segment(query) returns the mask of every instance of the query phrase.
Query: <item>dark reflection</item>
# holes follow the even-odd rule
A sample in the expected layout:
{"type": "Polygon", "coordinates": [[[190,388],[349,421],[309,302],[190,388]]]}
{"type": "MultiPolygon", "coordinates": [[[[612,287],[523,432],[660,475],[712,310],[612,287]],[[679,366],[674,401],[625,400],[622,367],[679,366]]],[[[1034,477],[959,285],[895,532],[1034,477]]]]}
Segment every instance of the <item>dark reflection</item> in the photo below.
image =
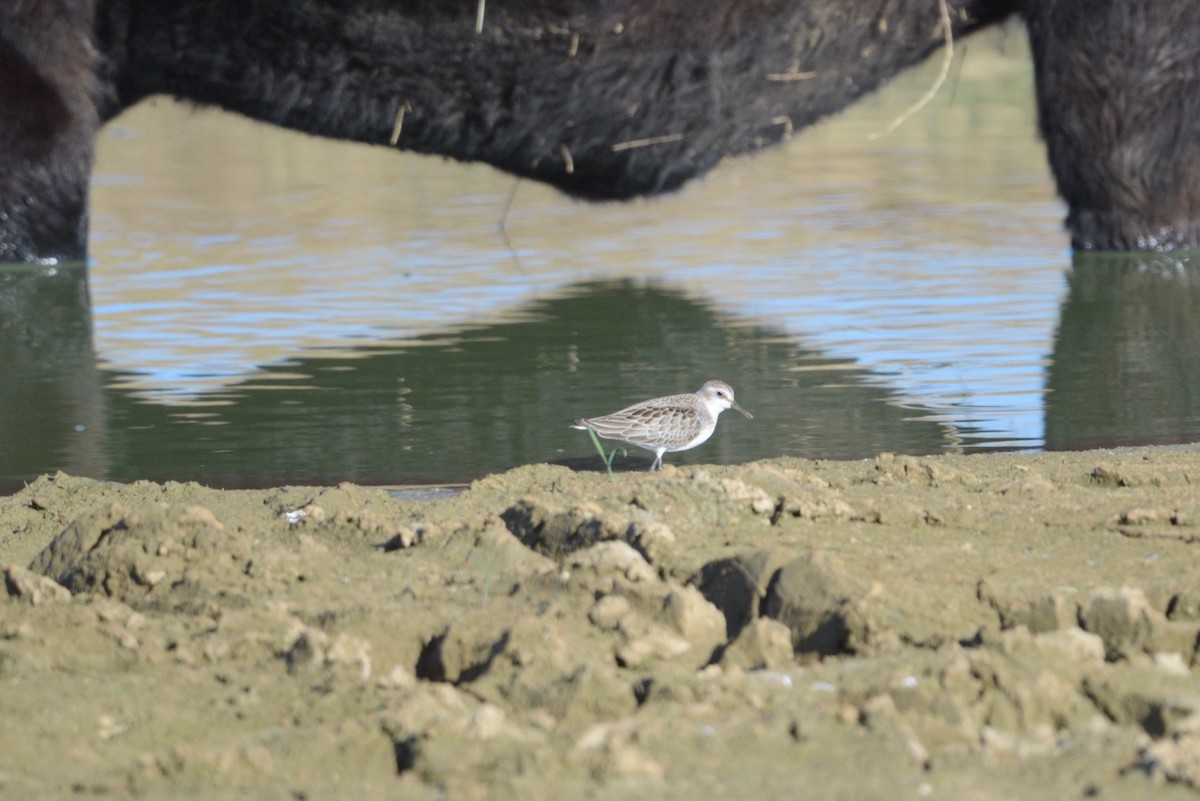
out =
{"type": "MultiPolygon", "coordinates": [[[[6,373],[46,376],[21,398],[23,413],[9,435],[21,437],[20,458],[2,456],[4,489],[44,471],[63,468],[114,479],[196,480],[219,487],[352,481],[383,484],[464,481],[527,462],[555,462],[595,468],[599,463],[587,435],[566,427],[577,416],[607,412],[652,395],[693,390],[709,377],[730,382],[756,420],[725,416],[713,438],[698,450],[667,456],[670,463],[737,462],[786,454],[823,458],[865,457],[884,449],[928,454],[948,448],[945,431],[934,422],[909,420],[913,413],[889,404],[887,390],[867,383],[858,369],[802,349],[780,333],[725,318],[703,304],[668,289],[624,283],[578,286],[565,295],[532,303],[515,321],[434,337],[358,349],[351,355],[318,355],[264,368],[243,382],[190,403],[169,406],[150,402],[117,385],[122,376],[108,373],[103,397],[97,392],[83,278],[77,278],[73,321],[53,322],[52,301],[31,295],[15,317],[45,325],[40,347],[22,346],[18,337],[6,333],[6,373]],[[73,429],[79,419],[103,435],[83,436],[73,429]]],[[[649,459],[632,451],[624,465],[644,468],[649,459]]]]}
{"type": "Polygon", "coordinates": [[[1134,444],[1189,442],[1200,439],[1200,254],[1078,254],[1074,259],[1068,298],[1064,305],[1047,382],[1045,438],[1047,449],[1079,449],[1134,444]]]}
{"type": "MultiPolygon", "coordinates": [[[[757,416],[754,422],[726,419],[704,448],[671,457],[674,463],[734,462],[787,453],[832,457],[860,456],[885,448],[930,452],[943,446],[942,429],[931,423],[905,423],[906,412],[884,403],[886,391],[863,384],[845,365],[825,362],[774,333],[747,326],[735,327],[705,306],[672,291],[623,283],[576,287],[570,294],[530,304],[517,321],[357,351],[352,357],[307,358],[269,368],[218,397],[234,405],[200,409],[215,415],[199,423],[182,423],[170,414],[190,412],[112,398],[114,471],[122,476],[194,477],[222,485],[350,480],[371,483],[462,481],[528,462],[596,463],[589,437],[566,426],[576,416],[610,411],[629,402],[669,392],[691,390],[711,376],[728,380],[757,416]],[[807,372],[787,372],[800,364],[807,372]]],[[[649,465],[642,452],[630,452],[633,465],[649,465]]]]}
{"type": "Polygon", "coordinates": [[[29,478],[52,467],[83,474],[102,475],[108,471],[105,455],[106,401],[92,346],[92,324],[86,269],[83,264],[52,266],[0,266],[0,484],[0,490],[12,490],[16,479],[29,478]]]}
{"type": "MultiPolygon", "coordinates": [[[[528,462],[555,462],[593,470],[600,465],[587,436],[566,426],[576,416],[604,413],[654,395],[694,389],[708,377],[727,380],[757,419],[725,415],[714,438],[697,450],[667,456],[669,463],[736,462],[782,455],[857,459],[885,450],[924,454],[971,447],[971,432],[949,430],[895,404],[889,393],[852,364],[802,349],[789,336],[729,317],[673,289],[627,282],[581,285],[560,296],[538,300],[506,322],[454,333],[311,356],[262,368],[225,390],[169,406],[130,391],[130,377],[99,369],[94,358],[86,270],[78,267],[0,269],[0,491],[11,491],[39,473],[59,469],[100,478],[196,480],[219,487],[351,481],[382,484],[457,482],[528,462]]],[[[1200,440],[1200,260],[1194,254],[1168,257],[1085,255],[1076,257],[1047,381],[1046,447],[1063,449],[1200,440]]],[[[649,465],[648,455],[635,450],[617,464],[633,470],[649,465]]]]}

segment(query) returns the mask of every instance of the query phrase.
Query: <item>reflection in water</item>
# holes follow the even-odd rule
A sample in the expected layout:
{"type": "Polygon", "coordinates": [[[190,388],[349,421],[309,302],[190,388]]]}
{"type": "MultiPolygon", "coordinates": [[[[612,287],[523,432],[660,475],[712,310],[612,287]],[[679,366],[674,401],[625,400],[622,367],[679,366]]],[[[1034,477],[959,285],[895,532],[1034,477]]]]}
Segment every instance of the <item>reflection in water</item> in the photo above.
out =
{"type": "Polygon", "coordinates": [[[0,363],[4,372],[0,382],[0,491],[12,488],[14,479],[28,479],[47,469],[62,469],[81,474],[104,475],[107,471],[105,444],[107,418],[104,394],[92,347],[92,322],[86,271],[82,264],[47,267],[23,266],[0,267],[0,363]]]}
{"type": "Polygon", "coordinates": [[[1047,378],[1045,439],[1047,449],[1077,449],[1135,444],[1191,442],[1200,439],[1200,253],[1180,254],[1077,254],[1047,378]]]}
{"type": "MultiPolygon", "coordinates": [[[[576,285],[562,295],[533,301],[511,322],[312,355],[265,367],[239,382],[170,406],[148,402],[129,386],[128,376],[98,367],[93,353],[86,273],[82,268],[0,270],[0,352],[7,380],[0,382],[0,491],[8,491],[41,472],[59,469],[110,479],[197,480],[217,487],[351,481],[379,484],[462,481],[531,461],[598,468],[589,438],[568,428],[569,420],[661,394],[695,389],[704,379],[719,377],[731,383],[757,418],[731,418],[703,447],[674,456],[677,464],[743,461],[781,455],[832,458],[867,457],[882,450],[924,453],[963,450],[964,432],[898,406],[894,394],[852,363],[798,347],[790,336],[717,313],[708,305],[666,286],[628,281],[576,285]]],[[[1200,269],[1194,256],[1077,256],[1047,379],[1045,446],[1060,449],[1200,439],[1200,269]]],[[[649,463],[645,454],[635,453],[623,463],[637,469],[649,463]]]]}
{"type": "MultiPolygon", "coordinates": [[[[263,369],[247,380],[189,403],[166,406],[145,402],[123,387],[123,376],[106,372],[104,396],[88,399],[105,412],[107,437],[80,441],[60,432],[60,442],[91,451],[89,474],[122,480],[141,478],[191,480],[222,486],[352,481],[374,483],[462,481],[524,463],[546,461],[597,466],[589,439],[566,426],[576,417],[664,393],[692,390],[710,376],[724,378],[755,408],[756,420],[723,425],[704,447],[676,456],[674,463],[735,462],[784,454],[839,458],[870,455],[884,448],[926,453],[946,448],[943,429],[934,423],[913,420],[851,366],[799,348],[776,332],[734,323],[704,305],[666,288],[622,282],[575,287],[566,295],[533,303],[519,321],[487,326],[443,338],[428,337],[358,349],[350,355],[305,358],[263,369]]],[[[3,463],[4,483],[63,466],[60,447],[37,455],[48,439],[35,429],[24,446],[32,458],[3,463]]],[[[96,376],[96,367],[74,355],[70,364],[51,364],[57,377],[25,402],[34,409],[77,382],[73,374],[96,376]]],[[[15,371],[35,371],[48,357],[39,349],[11,349],[15,371]]],[[[75,335],[59,351],[90,356],[88,326],[63,327],[75,335]]],[[[648,463],[643,454],[631,454],[628,463],[641,467],[648,463]]],[[[21,314],[37,317],[28,306],[21,314]]]]}

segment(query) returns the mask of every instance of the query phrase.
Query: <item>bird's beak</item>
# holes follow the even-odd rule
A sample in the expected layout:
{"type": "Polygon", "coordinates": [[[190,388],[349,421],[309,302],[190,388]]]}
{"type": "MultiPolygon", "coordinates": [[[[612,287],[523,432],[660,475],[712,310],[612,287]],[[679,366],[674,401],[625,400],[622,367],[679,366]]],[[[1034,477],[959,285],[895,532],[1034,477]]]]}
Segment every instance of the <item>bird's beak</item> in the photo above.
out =
{"type": "Polygon", "coordinates": [[[735,401],[731,402],[731,408],[739,412],[748,419],[754,419],[752,414],[742,407],[735,401]]]}

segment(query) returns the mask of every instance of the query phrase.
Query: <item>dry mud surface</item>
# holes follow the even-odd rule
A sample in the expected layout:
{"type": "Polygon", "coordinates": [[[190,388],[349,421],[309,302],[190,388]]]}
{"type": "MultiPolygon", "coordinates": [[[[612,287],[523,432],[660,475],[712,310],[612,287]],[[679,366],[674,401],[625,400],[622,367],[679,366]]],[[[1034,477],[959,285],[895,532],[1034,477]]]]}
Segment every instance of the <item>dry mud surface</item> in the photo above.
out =
{"type": "Polygon", "coordinates": [[[1190,447],[1065,454],[918,458],[895,456],[841,463],[789,460],[609,476],[535,465],[481,480],[456,499],[414,502],[358,486],[220,492],[192,484],[110,484],[58,474],[0,502],[0,793],[5,799],[86,796],[305,798],[601,799],[814,798],[866,799],[1195,798],[1200,794],[1200,449],[1190,447]]]}

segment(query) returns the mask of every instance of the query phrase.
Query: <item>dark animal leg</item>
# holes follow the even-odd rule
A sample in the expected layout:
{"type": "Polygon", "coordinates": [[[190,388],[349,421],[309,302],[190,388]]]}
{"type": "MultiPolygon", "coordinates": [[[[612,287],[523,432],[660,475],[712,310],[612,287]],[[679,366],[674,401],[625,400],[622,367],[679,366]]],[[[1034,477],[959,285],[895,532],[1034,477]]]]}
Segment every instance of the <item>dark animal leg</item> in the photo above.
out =
{"type": "Polygon", "coordinates": [[[26,0],[22,3],[0,3],[0,262],[82,260],[86,253],[88,191],[95,133],[98,126],[94,95],[93,65],[98,57],[88,34],[92,30],[93,0],[26,0]]]}
{"type": "Polygon", "coordinates": [[[1075,249],[1165,250],[1200,246],[1200,2],[1121,2],[1117,0],[1029,0],[1024,7],[1034,56],[1040,123],[1058,188],[1070,209],[1067,222],[1075,249]]]}

